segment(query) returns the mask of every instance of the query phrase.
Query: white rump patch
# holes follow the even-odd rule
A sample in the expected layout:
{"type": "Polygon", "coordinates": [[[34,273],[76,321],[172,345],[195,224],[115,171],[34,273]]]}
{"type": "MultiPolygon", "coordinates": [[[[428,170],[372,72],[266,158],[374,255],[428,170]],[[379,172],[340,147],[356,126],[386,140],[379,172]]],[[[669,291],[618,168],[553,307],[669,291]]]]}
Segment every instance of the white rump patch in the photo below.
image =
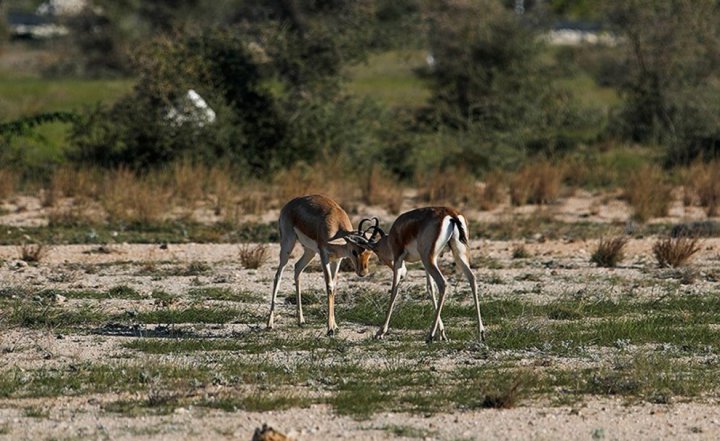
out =
{"type": "Polygon", "coordinates": [[[440,230],[439,235],[435,243],[434,254],[435,256],[439,256],[442,251],[449,241],[453,235],[455,231],[455,227],[451,220],[451,216],[445,216],[443,219],[440,230]]]}

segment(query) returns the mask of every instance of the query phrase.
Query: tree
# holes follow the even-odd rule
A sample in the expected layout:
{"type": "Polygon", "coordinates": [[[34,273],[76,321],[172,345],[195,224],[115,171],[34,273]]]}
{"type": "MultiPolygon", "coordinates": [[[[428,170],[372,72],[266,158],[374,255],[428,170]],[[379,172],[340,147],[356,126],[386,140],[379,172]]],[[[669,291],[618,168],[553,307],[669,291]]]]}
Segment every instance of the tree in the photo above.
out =
{"type": "Polygon", "coordinates": [[[649,0],[630,0],[623,2],[608,2],[608,18],[624,39],[625,57],[627,76],[621,87],[625,101],[619,121],[623,133],[635,141],[661,143],[669,147],[669,162],[685,162],[700,154],[717,155],[715,149],[720,146],[720,124],[716,116],[720,106],[716,103],[720,91],[717,72],[720,62],[720,5],[715,0],[668,0],[660,2],[649,0]]]}
{"type": "Polygon", "coordinates": [[[582,121],[578,116],[571,94],[555,85],[548,68],[541,60],[544,49],[536,28],[504,6],[500,1],[483,0],[470,2],[445,1],[434,2],[429,14],[430,19],[429,38],[435,64],[430,73],[432,96],[431,106],[443,123],[462,131],[462,137],[471,139],[462,142],[463,156],[475,158],[476,166],[485,167],[516,162],[528,153],[539,152],[548,153],[576,142],[565,134],[582,121]]]}

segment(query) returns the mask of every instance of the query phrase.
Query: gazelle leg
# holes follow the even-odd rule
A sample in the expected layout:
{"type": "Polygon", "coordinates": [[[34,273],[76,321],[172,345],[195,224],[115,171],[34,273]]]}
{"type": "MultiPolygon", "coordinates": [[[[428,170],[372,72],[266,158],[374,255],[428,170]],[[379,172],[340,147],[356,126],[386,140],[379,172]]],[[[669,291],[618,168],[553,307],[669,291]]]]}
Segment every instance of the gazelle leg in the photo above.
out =
{"type": "Polygon", "coordinates": [[[306,247],[304,253],[301,257],[295,264],[294,269],[294,278],[296,290],[297,316],[299,326],[300,325],[304,324],[305,320],[303,315],[300,276],[303,271],[314,257],[316,253],[312,250],[306,247]]]}
{"type": "Polygon", "coordinates": [[[406,270],[404,262],[404,253],[395,262],[393,270],[393,279],[391,292],[391,296],[386,315],[386,318],[382,327],[378,331],[375,336],[376,339],[382,339],[387,334],[390,320],[398,292],[400,282],[407,270],[406,270]]]}
{"type": "Polygon", "coordinates": [[[437,330],[439,326],[442,308],[446,297],[446,282],[438,267],[436,257],[426,262],[426,260],[422,263],[426,266],[426,270],[430,276],[436,283],[439,293],[439,299],[435,314],[435,318],[430,333],[425,341],[430,342],[434,340],[437,330]]]}
{"type": "Polygon", "coordinates": [[[337,287],[337,283],[339,271],[339,269],[341,265],[342,259],[338,259],[330,262],[331,278],[332,276],[334,286],[337,287]]]}
{"type": "Polygon", "coordinates": [[[269,316],[267,322],[267,328],[272,329],[274,325],[274,311],[276,303],[276,299],[283,272],[287,264],[296,242],[296,236],[292,234],[285,234],[281,239],[281,248],[279,256],[279,265],[275,275],[271,297],[271,302],[269,316]]]}
{"type": "MultiPolygon", "coordinates": [[[[437,309],[436,288],[433,280],[430,276],[426,270],[426,276],[427,290],[431,297],[432,303],[435,312],[437,309]]],[[[444,325],[441,318],[438,325],[438,330],[440,334],[440,340],[447,340],[445,332],[444,325]]]]}
{"type": "Polygon", "coordinates": [[[334,278],[332,272],[331,263],[327,254],[321,251],[320,255],[322,267],[326,285],[328,309],[327,336],[334,336],[337,328],[336,324],[334,312],[335,288],[334,278]]]}
{"type": "Polygon", "coordinates": [[[456,264],[459,265],[462,271],[467,279],[472,291],[477,315],[478,337],[480,341],[485,341],[485,331],[481,316],[479,298],[477,287],[476,278],[469,265],[469,260],[467,254],[467,247],[459,241],[456,245],[454,242],[451,246],[456,264]]]}

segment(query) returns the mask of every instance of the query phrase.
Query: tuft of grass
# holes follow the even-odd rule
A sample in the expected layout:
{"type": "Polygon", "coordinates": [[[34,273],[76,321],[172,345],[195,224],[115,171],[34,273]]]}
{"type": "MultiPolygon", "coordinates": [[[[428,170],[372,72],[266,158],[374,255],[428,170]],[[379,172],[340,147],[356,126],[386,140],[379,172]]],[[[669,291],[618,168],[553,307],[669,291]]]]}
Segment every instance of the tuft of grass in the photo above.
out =
{"type": "Polygon", "coordinates": [[[512,253],[512,258],[515,259],[523,259],[531,257],[531,256],[524,244],[520,243],[513,246],[512,253]]]}
{"type": "Polygon", "coordinates": [[[645,222],[651,218],[662,217],[666,216],[668,212],[672,198],[671,192],[672,188],[667,182],[666,176],[658,166],[652,165],[647,165],[642,167],[636,172],[631,174],[625,186],[624,197],[633,210],[633,218],[640,222],[645,222]]]}
{"type": "Polygon", "coordinates": [[[246,243],[240,246],[239,250],[240,264],[246,269],[258,269],[269,260],[269,248],[267,244],[262,244],[251,245],[246,243]]]}
{"type": "Polygon", "coordinates": [[[601,238],[595,250],[591,256],[590,261],[602,267],[614,267],[624,259],[624,248],[628,241],[627,236],[616,236],[611,238],[601,238]]]}
{"type": "Polygon", "coordinates": [[[20,259],[26,262],[31,263],[39,262],[46,257],[52,248],[51,246],[43,243],[24,243],[20,245],[19,244],[18,249],[20,259]]]}
{"type": "Polygon", "coordinates": [[[681,237],[670,237],[658,240],[653,246],[653,252],[658,264],[662,267],[678,267],[687,264],[691,257],[700,250],[699,238],[695,237],[679,236],[681,237]]]}

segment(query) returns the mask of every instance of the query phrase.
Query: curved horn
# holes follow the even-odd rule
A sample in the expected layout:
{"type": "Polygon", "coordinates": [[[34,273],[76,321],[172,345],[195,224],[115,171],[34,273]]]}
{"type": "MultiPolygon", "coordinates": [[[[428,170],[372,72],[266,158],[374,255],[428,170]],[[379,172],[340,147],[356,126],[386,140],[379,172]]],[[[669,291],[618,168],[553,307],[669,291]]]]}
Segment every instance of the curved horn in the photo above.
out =
{"type": "MultiPolygon", "coordinates": [[[[367,230],[363,230],[363,226],[365,222],[369,222],[372,220],[369,218],[363,218],[360,222],[358,226],[358,232],[363,235],[364,235],[367,230]]],[[[368,228],[370,228],[369,226],[368,228]]]]}
{"type": "MultiPolygon", "coordinates": [[[[373,217],[369,219],[364,219],[370,221],[374,221],[374,224],[370,226],[367,229],[363,230],[361,228],[359,232],[364,236],[367,237],[367,233],[372,230],[374,235],[375,230],[379,227],[379,221],[378,217],[373,217]]],[[[361,224],[362,226],[362,221],[361,224]]]]}
{"type": "Polygon", "coordinates": [[[376,225],[369,227],[372,229],[372,233],[369,239],[372,242],[375,237],[375,236],[379,234],[380,238],[381,238],[387,235],[386,234],[382,228],[377,225],[376,225]]]}

